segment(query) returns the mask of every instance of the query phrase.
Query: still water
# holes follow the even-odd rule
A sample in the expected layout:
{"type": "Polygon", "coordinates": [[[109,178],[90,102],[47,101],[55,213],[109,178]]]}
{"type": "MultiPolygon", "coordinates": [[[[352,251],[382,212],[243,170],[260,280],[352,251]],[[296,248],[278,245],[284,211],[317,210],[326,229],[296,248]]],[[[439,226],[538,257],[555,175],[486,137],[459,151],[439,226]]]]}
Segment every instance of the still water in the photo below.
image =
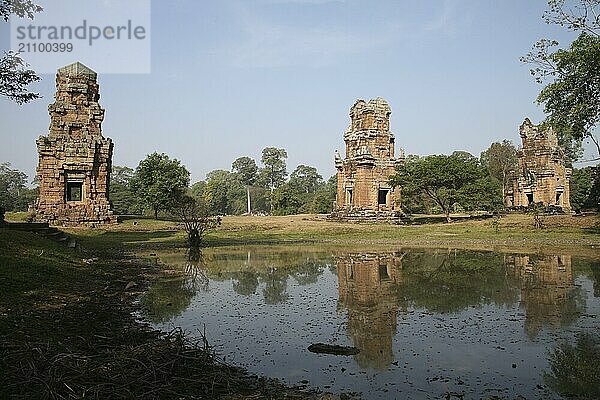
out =
{"type": "Polygon", "coordinates": [[[324,391],[358,393],[366,399],[423,398],[529,398],[559,398],[563,395],[578,394],[593,398],[600,395],[598,369],[600,362],[600,262],[596,259],[571,256],[521,252],[479,252],[462,250],[394,248],[388,251],[330,250],[296,247],[246,247],[204,250],[199,261],[188,261],[185,253],[159,255],[161,262],[186,271],[185,278],[177,277],[156,283],[143,299],[147,318],[157,327],[167,331],[178,325],[193,336],[205,331],[208,340],[226,360],[245,367],[253,373],[280,378],[289,383],[317,387],[324,391]],[[361,352],[353,357],[311,353],[306,348],[315,342],[357,347],[361,352]]]}

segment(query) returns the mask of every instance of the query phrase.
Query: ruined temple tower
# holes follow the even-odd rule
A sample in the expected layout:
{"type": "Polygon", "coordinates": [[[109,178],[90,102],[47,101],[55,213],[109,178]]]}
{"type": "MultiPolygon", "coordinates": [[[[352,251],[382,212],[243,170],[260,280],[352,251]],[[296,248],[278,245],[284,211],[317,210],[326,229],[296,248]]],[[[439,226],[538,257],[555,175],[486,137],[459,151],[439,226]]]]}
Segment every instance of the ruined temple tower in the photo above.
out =
{"type": "Polygon", "coordinates": [[[385,212],[391,214],[399,209],[398,204],[400,188],[393,189],[387,180],[395,173],[395,167],[404,161],[403,153],[397,160],[394,155],[394,136],[390,129],[390,120],[391,108],[383,98],[377,98],[369,101],[357,100],[350,110],[351,125],[344,134],[344,140],[346,144],[346,156],[344,160],[336,151],[335,162],[338,180],[336,203],[336,212],[385,212]]]}
{"type": "Polygon", "coordinates": [[[49,222],[53,224],[70,225],[85,223],[109,223],[115,221],[108,199],[109,183],[113,145],[111,139],[102,137],[101,126],[104,116],[104,111],[99,104],[99,89],[96,73],[81,63],[77,62],[59,69],[56,76],[56,87],[55,102],[48,107],[51,121],[48,135],[39,137],[36,141],[39,155],[39,162],[37,170],[40,192],[35,206],[36,220],[49,222]]]}
{"type": "Polygon", "coordinates": [[[552,128],[541,130],[539,126],[533,125],[529,119],[525,119],[520,128],[520,134],[522,141],[522,148],[517,153],[518,164],[513,180],[512,191],[509,189],[506,201],[508,207],[517,207],[528,206],[534,203],[542,203],[546,206],[558,206],[565,210],[570,210],[570,193],[569,189],[571,170],[564,165],[564,152],[559,146],[556,134],[552,128]]]}

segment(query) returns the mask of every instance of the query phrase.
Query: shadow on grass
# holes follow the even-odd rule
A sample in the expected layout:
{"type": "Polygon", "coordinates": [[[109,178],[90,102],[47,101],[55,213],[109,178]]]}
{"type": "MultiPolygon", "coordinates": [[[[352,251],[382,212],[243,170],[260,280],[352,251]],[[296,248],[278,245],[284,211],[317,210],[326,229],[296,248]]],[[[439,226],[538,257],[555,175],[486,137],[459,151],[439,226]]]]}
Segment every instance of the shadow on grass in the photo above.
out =
{"type": "Polygon", "coordinates": [[[160,230],[158,231],[106,231],[95,233],[86,232],[82,233],[75,232],[71,234],[77,241],[84,250],[105,255],[114,255],[122,253],[124,251],[132,251],[144,249],[157,249],[185,247],[185,238],[183,234],[176,230],[160,230]]]}
{"type": "Polygon", "coordinates": [[[321,241],[323,240],[298,238],[282,238],[279,236],[272,236],[274,237],[246,238],[216,237],[208,237],[203,241],[204,247],[221,247],[230,246],[253,245],[260,245],[303,244],[310,244],[323,242],[321,241]]]}
{"type": "Polygon", "coordinates": [[[600,235],[600,226],[594,226],[596,227],[587,228],[583,228],[583,231],[587,234],[595,234],[600,235]]]}

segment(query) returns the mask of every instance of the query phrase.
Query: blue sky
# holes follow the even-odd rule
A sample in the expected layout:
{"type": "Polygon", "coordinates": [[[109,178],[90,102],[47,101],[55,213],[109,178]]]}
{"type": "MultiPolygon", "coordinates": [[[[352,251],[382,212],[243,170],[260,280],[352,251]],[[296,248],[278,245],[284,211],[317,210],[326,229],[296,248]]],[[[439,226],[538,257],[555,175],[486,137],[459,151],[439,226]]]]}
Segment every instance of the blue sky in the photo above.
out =
{"type": "MultiPolygon", "coordinates": [[[[519,144],[518,127],[526,116],[537,122],[543,118],[542,109],[533,102],[540,88],[529,75],[529,67],[518,60],[541,37],[557,38],[566,47],[574,36],[543,22],[541,16],[547,5],[544,0],[477,0],[349,1],[305,0],[210,1],[174,0],[152,2],[151,44],[151,74],[100,74],[101,106],[107,110],[102,132],[115,142],[114,164],[134,167],[151,151],[163,152],[182,161],[190,171],[194,182],[213,169],[229,169],[234,158],[247,155],[259,160],[261,150],[266,146],[284,147],[288,153],[288,173],[300,163],[315,166],[326,179],[335,172],[332,159],[335,149],[344,150],[342,135],[349,122],[348,111],[357,98],[384,97],[392,107],[391,127],[397,143],[408,154],[447,154],[462,149],[477,155],[493,142],[508,139],[519,144]]],[[[47,107],[54,99],[54,75],[42,75],[43,80],[34,87],[44,97],[22,107],[0,98],[0,162],[7,161],[33,178],[37,159],[35,139],[47,133],[49,122],[47,107]]],[[[0,46],[7,49],[9,31],[6,23],[0,27],[0,46]]]]}

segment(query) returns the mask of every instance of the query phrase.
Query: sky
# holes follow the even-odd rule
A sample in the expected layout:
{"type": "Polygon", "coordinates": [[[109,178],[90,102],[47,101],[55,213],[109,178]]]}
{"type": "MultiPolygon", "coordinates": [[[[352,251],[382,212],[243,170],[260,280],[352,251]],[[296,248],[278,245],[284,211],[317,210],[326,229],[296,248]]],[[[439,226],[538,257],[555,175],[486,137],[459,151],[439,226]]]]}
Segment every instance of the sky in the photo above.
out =
{"type": "MultiPolygon", "coordinates": [[[[343,133],[349,124],[349,109],[357,99],[385,98],[392,108],[391,129],[396,137],[396,153],[401,146],[407,154],[447,154],[460,149],[478,155],[496,141],[508,139],[519,145],[518,127],[527,116],[536,124],[544,118],[543,109],[534,102],[541,88],[531,77],[528,66],[519,61],[539,38],[555,38],[566,48],[575,35],[545,23],[541,17],[548,4],[543,0],[402,0],[395,1],[325,0],[225,0],[221,1],[159,0],[151,2],[151,72],[147,74],[99,74],[100,104],[106,111],[102,134],[115,142],[113,164],[134,167],[147,155],[157,150],[181,161],[190,170],[192,182],[204,179],[207,172],[216,169],[230,169],[232,161],[244,155],[259,161],[263,147],[286,148],[288,173],[300,164],[315,166],[325,179],[334,174],[334,150],[344,151],[343,133]]],[[[44,97],[22,106],[0,97],[0,162],[9,162],[33,179],[37,162],[36,138],[49,132],[48,104],[52,103],[55,88],[54,75],[46,74],[32,88],[44,97]]],[[[0,23],[0,50],[9,47],[9,24],[0,23]]],[[[594,153],[588,149],[585,157],[594,153]]]]}

